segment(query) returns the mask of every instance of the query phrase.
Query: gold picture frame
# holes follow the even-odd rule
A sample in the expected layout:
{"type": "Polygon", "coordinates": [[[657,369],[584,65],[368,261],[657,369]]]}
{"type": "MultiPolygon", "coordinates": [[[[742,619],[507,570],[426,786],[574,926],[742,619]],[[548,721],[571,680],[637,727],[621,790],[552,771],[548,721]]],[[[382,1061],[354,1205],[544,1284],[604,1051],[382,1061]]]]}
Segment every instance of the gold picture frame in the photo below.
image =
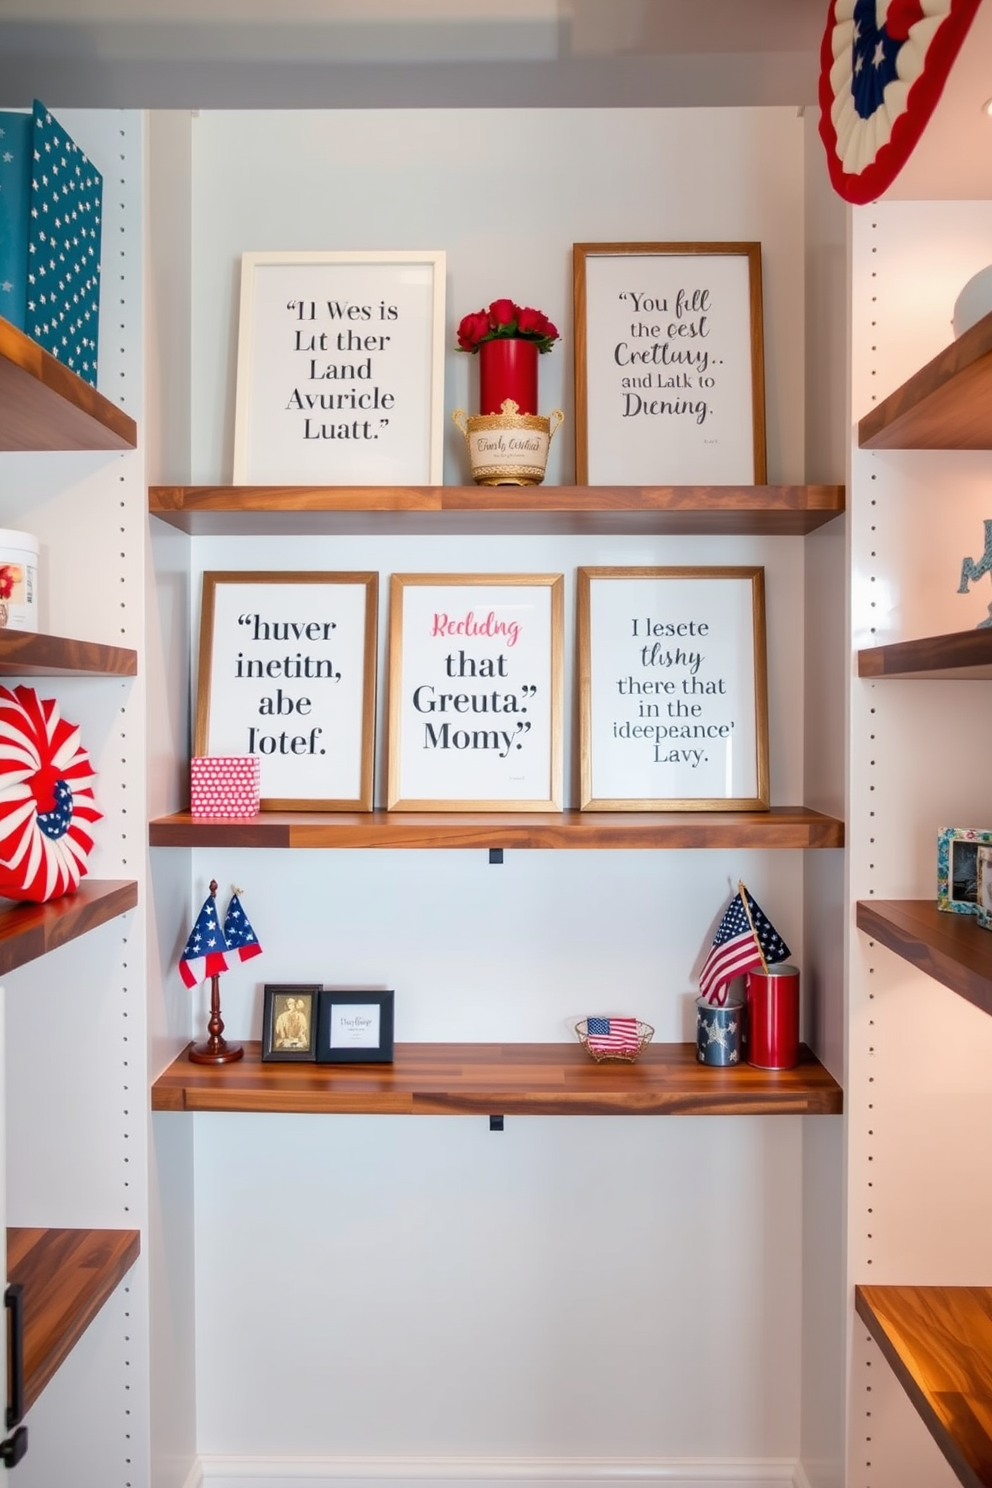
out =
{"type": "Polygon", "coordinates": [[[563,578],[562,574],[394,574],[391,579],[389,631],[388,809],[392,810],[560,811],[562,786],[563,634],[563,578]]]}
{"type": "Polygon", "coordinates": [[[576,478],[578,484],[673,485],[761,485],[767,480],[765,413],[761,245],[756,242],[573,243],[575,430],[576,478]]]}
{"type": "Polygon", "coordinates": [[[372,811],[373,801],[378,574],[374,572],[210,572],[203,573],[194,744],[195,755],[258,755],[261,762],[260,811],[372,811]]]}
{"type": "Polygon", "coordinates": [[[577,576],[577,630],[579,709],[580,807],[587,811],[756,811],[769,809],[767,670],[763,567],[630,567],[579,568],[577,576]]]}

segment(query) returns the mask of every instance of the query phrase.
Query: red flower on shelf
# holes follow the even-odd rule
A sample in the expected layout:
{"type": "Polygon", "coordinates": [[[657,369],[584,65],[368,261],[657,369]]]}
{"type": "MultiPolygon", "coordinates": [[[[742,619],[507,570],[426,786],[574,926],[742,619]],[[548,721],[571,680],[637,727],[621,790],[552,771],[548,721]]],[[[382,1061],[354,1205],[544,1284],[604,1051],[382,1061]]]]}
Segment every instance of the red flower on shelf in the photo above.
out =
{"type": "Polygon", "coordinates": [[[549,352],[559,336],[558,330],[543,312],[532,307],[521,307],[507,297],[492,301],[488,308],[469,313],[460,321],[457,332],[458,349],[470,353],[476,353],[484,343],[495,340],[517,339],[533,342],[541,353],[549,352]]]}
{"type": "Polygon", "coordinates": [[[9,600],[12,596],[16,580],[19,576],[19,571],[17,565],[3,564],[0,568],[0,600],[9,600]]]}

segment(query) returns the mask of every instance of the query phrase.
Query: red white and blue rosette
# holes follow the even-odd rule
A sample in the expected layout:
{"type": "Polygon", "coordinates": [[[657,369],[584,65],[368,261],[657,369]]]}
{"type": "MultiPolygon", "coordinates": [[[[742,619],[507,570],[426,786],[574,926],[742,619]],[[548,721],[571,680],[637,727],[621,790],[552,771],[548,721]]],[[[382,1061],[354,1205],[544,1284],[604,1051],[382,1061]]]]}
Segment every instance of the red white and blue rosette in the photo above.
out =
{"type": "Polygon", "coordinates": [[[63,721],[55,700],[41,700],[32,688],[20,686],[12,690],[0,686],[0,895],[11,899],[43,902],[75,891],[87,869],[87,860],[93,845],[90,827],[103,815],[95,807],[92,786],[94,777],[87,754],[80,744],[78,727],[63,721]]]}
{"type": "Polygon", "coordinates": [[[864,204],[880,196],[899,174],[925,129],[981,0],[842,0],[831,0],[821,50],[819,130],[826,149],[830,178],[836,192],[848,202],[864,204]]]}

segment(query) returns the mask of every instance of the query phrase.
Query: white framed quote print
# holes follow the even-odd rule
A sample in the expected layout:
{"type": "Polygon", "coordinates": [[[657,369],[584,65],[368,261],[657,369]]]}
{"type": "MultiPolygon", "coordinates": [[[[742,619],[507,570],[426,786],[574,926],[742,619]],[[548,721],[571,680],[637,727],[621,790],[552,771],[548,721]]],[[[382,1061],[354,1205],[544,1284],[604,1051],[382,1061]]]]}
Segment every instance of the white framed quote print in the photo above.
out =
{"type": "Polygon", "coordinates": [[[389,809],[532,811],[560,809],[562,782],[562,674],[563,577],[545,574],[393,574],[390,593],[388,800],[389,809]]]}
{"type": "Polygon", "coordinates": [[[445,254],[440,250],[412,252],[255,252],[242,254],[233,478],[236,485],[434,485],[442,481],[445,254]]]}
{"type": "Polygon", "coordinates": [[[758,567],[580,568],[577,591],[581,809],[587,810],[765,810],[769,807],[767,687],[763,568],[758,567]]]}
{"type": "Polygon", "coordinates": [[[376,572],[207,572],[203,574],[194,752],[198,755],[253,755],[260,759],[260,809],[265,810],[372,810],[378,577],[376,572]]]}

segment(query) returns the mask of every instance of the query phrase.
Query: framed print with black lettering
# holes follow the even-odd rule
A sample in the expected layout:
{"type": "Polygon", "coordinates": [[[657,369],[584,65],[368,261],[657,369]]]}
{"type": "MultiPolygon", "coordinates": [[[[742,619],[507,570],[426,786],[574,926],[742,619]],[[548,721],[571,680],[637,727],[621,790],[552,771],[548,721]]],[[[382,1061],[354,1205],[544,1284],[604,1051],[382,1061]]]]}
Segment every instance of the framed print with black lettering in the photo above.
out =
{"type": "Polygon", "coordinates": [[[388,801],[391,810],[559,811],[562,783],[562,674],[563,580],[561,574],[396,574],[390,579],[388,801]]]}
{"type": "Polygon", "coordinates": [[[319,986],[310,984],[265,984],[263,991],[263,1030],[261,1055],[262,1061],[314,1062],[316,1058],[319,986]]]}
{"type": "Polygon", "coordinates": [[[375,572],[207,572],[203,574],[194,754],[260,757],[260,810],[372,810],[378,577],[375,572]]]}
{"type": "Polygon", "coordinates": [[[349,989],[321,989],[319,1002],[316,1059],[317,1063],[347,1063],[392,1062],[394,1055],[394,994],[393,990],[349,989]]]}
{"type": "Polygon", "coordinates": [[[766,482],[762,288],[760,243],[726,243],[623,243],[573,244],[574,342],[576,421],[576,479],[579,484],[670,485],[752,485],[766,482]]]}
{"type": "Polygon", "coordinates": [[[765,810],[769,808],[767,687],[763,568],[758,567],[579,568],[577,592],[581,808],[590,811],[649,810],[765,810]]]}
{"type": "Polygon", "coordinates": [[[437,485],[442,479],[445,253],[440,251],[350,251],[250,252],[242,255],[233,478],[236,484],[287,485],[437,485]]]}

